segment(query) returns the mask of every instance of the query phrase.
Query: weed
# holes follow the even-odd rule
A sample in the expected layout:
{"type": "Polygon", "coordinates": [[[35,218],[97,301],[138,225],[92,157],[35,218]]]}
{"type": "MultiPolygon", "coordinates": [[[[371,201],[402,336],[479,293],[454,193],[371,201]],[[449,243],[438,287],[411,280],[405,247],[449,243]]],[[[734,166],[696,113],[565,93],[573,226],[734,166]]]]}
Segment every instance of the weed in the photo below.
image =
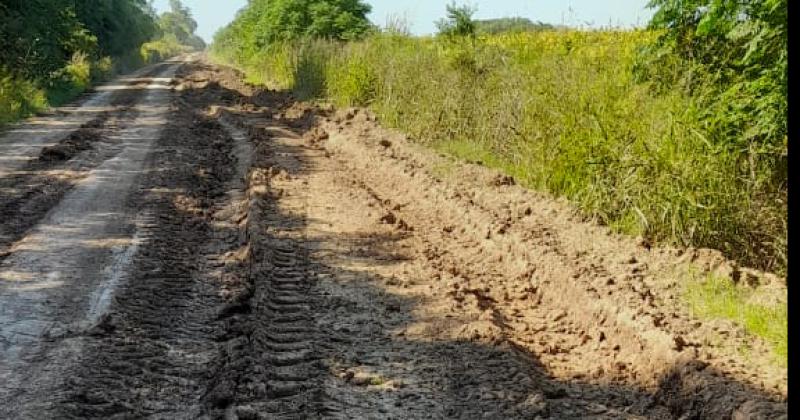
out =
{"type": "Polygon", "coordinates": [[[692,281],[686,286],[685,297],[693,313],[701,318],[730,320],[743,327],[747,333],[760,337],[771,344],[774,353],[780,364],[785,365],[788,353],[788,312],[785,302],[776,302],[772,306],[755,301],[757,291],[736,286],[730,279],[716,275],[709,275],[705,279],[692,281]]]}

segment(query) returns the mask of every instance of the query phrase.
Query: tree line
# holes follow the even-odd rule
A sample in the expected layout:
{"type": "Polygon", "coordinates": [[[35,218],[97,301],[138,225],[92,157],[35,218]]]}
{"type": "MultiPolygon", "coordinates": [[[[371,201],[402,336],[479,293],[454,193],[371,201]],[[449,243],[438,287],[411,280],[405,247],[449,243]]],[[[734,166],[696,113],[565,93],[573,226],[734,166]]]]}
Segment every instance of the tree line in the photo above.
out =
{"type": "Polygon", "coordinates": [[[0,4],[0,66],[4,71],[28,80],[39,80],[46,79],[61,69],[77,54],[83,54],[92,59],[107,57],[116,58],[138,54],[142,45],[150,41],[166,38],[197,48],[204,48],[203,40],[193,34],[197,26],[188,9],[177,0],[171,0],[171,10],[159,16],[152,5],[145,0],[3,0],[0,4]]]}
{"type": "Polygon", "coordinates": [[[359,0],[250,0],[247,6],[240,10],[235,20],[216,34],[214,40],[215,48],[232,52],[242,58],[255,56],[259,52],[264,50],[271,44],[303,38],[320,38],[347,41],[359,39],[378,29],[366,18],[371,10],[371,6],[359,0]]]}

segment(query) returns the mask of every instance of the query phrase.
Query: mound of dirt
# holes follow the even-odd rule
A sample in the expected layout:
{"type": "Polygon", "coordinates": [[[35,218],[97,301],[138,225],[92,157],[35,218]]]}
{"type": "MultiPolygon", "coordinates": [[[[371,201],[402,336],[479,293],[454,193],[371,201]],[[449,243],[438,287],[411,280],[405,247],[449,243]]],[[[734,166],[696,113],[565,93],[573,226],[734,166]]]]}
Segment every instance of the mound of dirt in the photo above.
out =
{"type": "Polygon", "coordinates": [[[83,151],[90,149],[92,144],[102,138],[98,129],[82,129],[70,135],[64,140],[55,145],[43,148],[39,156],[39,160],[47,162],[62,161],[68,160],[83,151]]]}

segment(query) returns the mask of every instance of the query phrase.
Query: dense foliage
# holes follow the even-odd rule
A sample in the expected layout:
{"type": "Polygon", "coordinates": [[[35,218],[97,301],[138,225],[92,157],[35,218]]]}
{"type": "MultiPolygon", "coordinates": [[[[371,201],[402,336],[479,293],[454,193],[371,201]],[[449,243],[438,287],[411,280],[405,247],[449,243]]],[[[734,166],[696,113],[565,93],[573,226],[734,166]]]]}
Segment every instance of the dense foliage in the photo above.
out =
{"type": "Polygon", "coordinates": [[[185,51],[187,46],[199,49],[204,47],[202,40],[195,35],[196,24],[189,11],[177,0],[171,0],[172,10],[159,17],[146,0],[3,0],[0,4],[0,124],[20,118],[42,109],[49,104],[60,104],[86,89],[94,82],[106,78],[115,72],[126,70],[185,51]]]}
{"type": "Polygon", "coordinates": [[[104,56],[119,57],[136,50],[139,46],[153,38],[158,32],[158,27],[153,18],[155,13],[145,0],[82,0],[73,2],[76,16],[83,25],[88,33],[97,38],[97,49],[93,51],[81,50],[82,52],[104,56]]]}
{"type": "Polygon", "coordinates": [[[164,38],[167,38],[181,45],[189,46],[201,51],[206,47],[205,43],[200,37],[195,34],[197,27],[197,23],[193,18],[190,10],[186,7],[178,0],[170,0],[170,10],[162,14],[158,20],[158,25],[162,32],[164,38]]]}
{"type": "Polygon", "coordinates": [[[205,42],[195,34],[198,25],[192,16],[191,11],[178,0],[170,0],[170,9],[157,18],[157,23],[159,30],[159,38],[141,45],[140,56],[145,62],[154,62],[192,50],[202,50],[206,48],[205,42]]]}
{"type": "MultiPolygon", "coordinates": [[[[659,38],[644,48],[635,71],[640,79],[651,81],[656,89],[664,91],[680,88],[692,99],[690,105],[701,125],[699,132],[713,147],[714,153],[736,155],[734,176],[741,181],[740,186],[749,199],[740,211],[758,220],[758,224],[785,231],[788,171],[788,13],[787,0],[652,0],[649,5],[657,10],[649,26],[661,34],[659,38]]],[[[764,231],[748,237],[756,248],[773,242],[764,231]]],[[[786,242],[782,242],[772,246],[780,247],[778,252],[785,253],[786,242]]]]}
{"type": "Polygon", "coordinates": [[[108,56],[120,56],[138,48],[141,44],[152,38],[158,31],[152,13],[144,0],[4,0],[0,5],[0,59],[3,67],[19,76],[33,79],[42,78],[61,68],[78,52],[97,57],[108,56]]]}
{"type": "Polygon", "coordinates": [[[215,37],[215,44],[217,51],[235,55],[237,60],[244,60],[255,56],[270,45],[279,42],[311,37],[341,40],[354,40],[362,37],[374,28],[366,17],[372,8],[360,0],[251,0],[247,6],[240,11],[235,21],[217,33],[215,37]]]}
{"type": "Polygon", "coordinates": [[[772,183],[775,188],[785,188],[786,177],[788,66],[787,0],[652,0],[650,6],[657,9],[650,26],[663,34],[645,50],[637,70],[640,77],[654,81],[659,89],[673,89],[680,86],[695,99],[694,105],[705,124],[705,135],[713,142],[722,146],[747,150],[747,160],[742,166],[742,176],[749,177],[755,189],[759,183],[772,183]],[[763,177],[757,175],[772,172],[771,176],[763,177]]]}

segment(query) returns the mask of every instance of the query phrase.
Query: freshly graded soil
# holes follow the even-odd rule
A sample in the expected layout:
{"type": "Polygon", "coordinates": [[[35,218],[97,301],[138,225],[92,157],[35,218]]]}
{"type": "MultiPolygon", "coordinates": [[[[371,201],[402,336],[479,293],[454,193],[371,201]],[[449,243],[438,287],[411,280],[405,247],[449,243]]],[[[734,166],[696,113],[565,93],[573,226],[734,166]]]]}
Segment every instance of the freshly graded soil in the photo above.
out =
{"type": "Polygon", "coordinates": [[[158,67],[134,85],[142,88],[117,91],[113,106],[52,144],[32,149],[28,165],[0,171],[0,386],[1,418],[412,419],[717,419],[786,418],[786,370],[773,361],[768,345],[732,324],[694,319],[680,298],[691,270],[733,272],[757,286],[785,293],[781,278],[737,267],[711,251],[652,247],[582,219],[568,204],[518,187],[514,179],[477,165],[460,163],[409,141],[403,135],[384,128],[368,110],[336,110],[295,101],[288,93],[265,91],[245,84],[241,73],[190,57],[158,67]]]}

